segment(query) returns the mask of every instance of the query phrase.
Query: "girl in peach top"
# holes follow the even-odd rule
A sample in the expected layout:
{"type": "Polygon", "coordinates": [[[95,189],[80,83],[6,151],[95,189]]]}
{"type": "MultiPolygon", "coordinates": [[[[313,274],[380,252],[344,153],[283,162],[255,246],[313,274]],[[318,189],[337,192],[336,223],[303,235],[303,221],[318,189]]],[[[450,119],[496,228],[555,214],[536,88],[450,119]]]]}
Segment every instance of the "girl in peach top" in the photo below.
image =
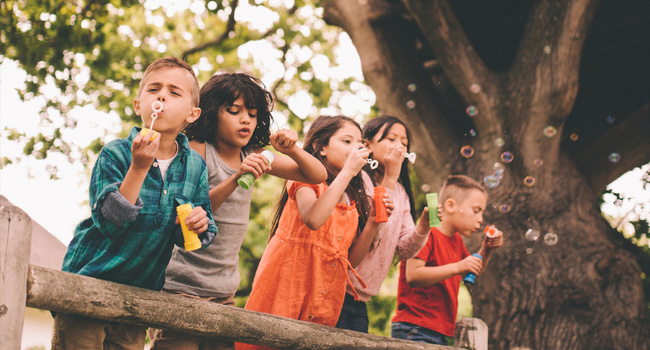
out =
{"type": "MultiPolygon", "coordinates": [[[[347,271],[360,262],[368,251],[380,224],[375,223],[372,203],[365,195],[360,171],[367,162],[369,151],[361,142],[361,128],[354,120],[341,116],[330,117],[322,116],[314,121],[306,137],[304,149],[322,161],[328,171],[327,183],[315,185],[289,181],[279,204],[271,232],[271,238],[259,265],[251,293],[245,308],[251,310],[332,326],[336,325],[346,292],[346,286],[351,283],[347,271]]],[[[237,349],[256,349],[260,347],[244,344],[237,344],[237,349]]],[[[389,214],[392,209],[392,201],[385,199],[389,214]]]]}

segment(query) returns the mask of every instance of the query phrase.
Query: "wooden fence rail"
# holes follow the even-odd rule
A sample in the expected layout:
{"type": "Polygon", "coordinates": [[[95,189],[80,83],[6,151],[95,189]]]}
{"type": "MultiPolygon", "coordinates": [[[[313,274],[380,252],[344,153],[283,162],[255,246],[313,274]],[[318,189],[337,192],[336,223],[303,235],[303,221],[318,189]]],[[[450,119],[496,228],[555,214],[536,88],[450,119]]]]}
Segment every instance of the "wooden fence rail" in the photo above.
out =
{"type": "Polygon", "coordinates": [[[195,335],[274,347],[280,349],[305,349],[318,350],[341,349],[393,349],[416,350],[487,349],[487,326],[480,319],[463,319],[457,327],[456,347],[448,347],[389,338],[339,329],[242,309],[129,286],[35,266],[29,264],[29,254],[31,235],[31,221],[25,213],[13,206],[1,206],[0,211],[0,349],[19,350],[20,346],[25,306],[123,323],[169,329],[195,335]]]}

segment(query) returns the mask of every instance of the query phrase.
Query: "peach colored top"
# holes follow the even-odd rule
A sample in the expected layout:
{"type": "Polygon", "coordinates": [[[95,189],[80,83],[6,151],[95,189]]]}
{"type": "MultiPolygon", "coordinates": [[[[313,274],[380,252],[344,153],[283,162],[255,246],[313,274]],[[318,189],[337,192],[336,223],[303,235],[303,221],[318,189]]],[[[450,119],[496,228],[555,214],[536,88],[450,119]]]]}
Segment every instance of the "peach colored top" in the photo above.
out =
{"type": "MultiPolygon", "coordinates": [[[[270,241],[258,266],[251,294],[246,305],[245,309],[331,326],[335,326],[338,320],[346,292],[346,285],[351,282],[346,271],[352,268],[348,260],[348,251],[356,235],[358,223],[358,214],[354,201],[349,205],[338,203],[328,219],[319,229],[313,231],[305,225],[298,211],[295,194],[300,187],[310,187],[319,198],[326,189],[326,184],[313,185],[290,181],[287,184],[289,198],[285,206],[275,235],[270,241]]],[[[237,349],[259,349],[260,347],[237,343],[237,349]]]]}

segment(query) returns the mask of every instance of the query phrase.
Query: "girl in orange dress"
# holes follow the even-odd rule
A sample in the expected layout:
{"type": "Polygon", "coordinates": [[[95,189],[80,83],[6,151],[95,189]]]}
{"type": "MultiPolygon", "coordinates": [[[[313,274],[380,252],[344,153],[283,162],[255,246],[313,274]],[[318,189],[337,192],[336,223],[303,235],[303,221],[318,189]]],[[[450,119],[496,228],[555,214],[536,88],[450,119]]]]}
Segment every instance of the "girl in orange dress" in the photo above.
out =
{"type": "MultiPolygon", "coordinates": [[[[336,325],[346,292],[346,286],[351,283],[347,271],[360,262],[368,251],[380,225],[375,222],[372,201],[366,197],[359,170],[368,162],[369,150],[363,146],[361,128],[354,120],[341,116],[321,116],[314,121],[309,130],[304,143],[306,151],[322,161],[328,171],[328,180],[324,183],[317,185],[288,181],[276,213],[271,231],[271,237],[257,270],[252,290],[245,309],[331,326],[336,325]]],[[[260,349],[263,347],[237,343],[237,349],[260,349]]],[[[387,211],[392,212],[392,202],[386,197],[387,211]]]]}

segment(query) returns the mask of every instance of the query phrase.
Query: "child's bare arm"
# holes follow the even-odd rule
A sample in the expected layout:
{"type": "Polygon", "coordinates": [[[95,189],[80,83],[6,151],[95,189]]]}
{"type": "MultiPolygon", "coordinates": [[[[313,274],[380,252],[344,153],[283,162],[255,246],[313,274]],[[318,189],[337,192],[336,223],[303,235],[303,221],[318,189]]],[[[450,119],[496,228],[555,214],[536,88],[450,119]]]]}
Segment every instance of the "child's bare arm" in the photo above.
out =
{"type": "Polygon", "coordinates": [[[321,196],[317,197],[313,190],[305,188],[299,188],[296,192],[296,199],[299,212],[306,226],[312,230],[316,230],[324,224],[330,216],[339,200],[343,195],[350,181],[362,168],[367,162],[369,151],[360,145],[359,149],[350,153],[347,158],[343,168],[321,196]]]}
{"type": "Polygon", "coordinates": [[[275,176],[282,178],[306,183],[317,184],[324,182],[327,178],[327,171],[321,162],[317,159],[296,145],[298,139],[296,131],[282,129],[271,136],[270,140],[273,148],[289,157],[276,157],[270,170],[269,173],[275,176]]]}
{"type": "Polygon", "coordinates": [[[424,287],[432,285],[452,277],[456,275],[463,274],[470,272],[477,274],[481,271],[481,260],[473,256],[469,256],[464,259],[455,263],[439,266],[426,266],[425,261],[416,257],[406,261],[405,278],[410,287],[424,287]]]}
{"type": "Polygon", "coordinates": [[[139,195],[143,183],[153,162],[160,143],[160,137],[156,137],[153,142],[139,134],[133,141],[131,149],[132,155],[132,161],[125,177],[120,186],[119,191],[131,204],[135,204],[139,195]]]}

